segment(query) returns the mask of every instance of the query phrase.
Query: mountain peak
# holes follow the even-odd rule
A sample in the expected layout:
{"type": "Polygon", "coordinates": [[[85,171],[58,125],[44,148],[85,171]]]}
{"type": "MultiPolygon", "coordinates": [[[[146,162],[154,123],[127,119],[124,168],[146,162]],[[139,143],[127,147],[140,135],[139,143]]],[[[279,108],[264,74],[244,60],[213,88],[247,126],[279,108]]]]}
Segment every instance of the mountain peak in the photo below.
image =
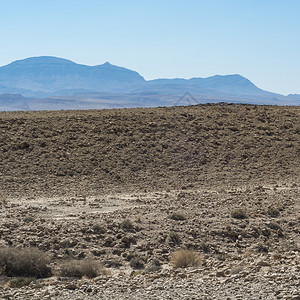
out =
{"type": "Polygon", "coordinates": [[[45,64],[76,64],[70,60],[65,59],[52,56],[40,56],[38,57],[32,57],[20,60],[15,61],[9,64],[9,65],[20,66],[45,64]]]}
{"type": "Polygon", "coordinates": [[[91,66],[79,64],[66,59],[50,56],[42,56],[38,57],[32,57],[16,61],[0,68],[0,81],[3,86],[8,87],[3,89],[6,94],[7,88],[11,88],[22,90],[31,90],[32,94],[36,93],[48,96],[52,95],[61,90],[84,90],[103,91],[101,92],[128,90],[134,88],[139,84],[144,81],[144,78],[134,71],[124,68],[112,65],[108,62],[102,65],[95,66],[91,66]]]}
{"type": "MultiPolygon", "coordinates": [[[[16,61],[0,68],[0,93],[11,94],[15,94],[19,93],[25,96],[44,97],[59,95],[71,95],[74,93],[134,93],[138,94],[151,93],[170,96],[174,97],[189,92],[194,96],[222,98],[231,97],[246,99],[255,99],[258,97],[269,98],[281,96],[263,90],[254,85],[250,80],[238,74],[224,75],[217,75],[205,78],[198,77],[187,79],[180,78],[174,79],[161,79],[146,81],[141,75],[134,71],[126,68],[114,65],[107,61],[100,65],[90,66],[76,63],[70,60],[52,56],[39,56],[16,61]]],[[[298,101],[298,96],[289,96],[289,98],[298,101]]]]}

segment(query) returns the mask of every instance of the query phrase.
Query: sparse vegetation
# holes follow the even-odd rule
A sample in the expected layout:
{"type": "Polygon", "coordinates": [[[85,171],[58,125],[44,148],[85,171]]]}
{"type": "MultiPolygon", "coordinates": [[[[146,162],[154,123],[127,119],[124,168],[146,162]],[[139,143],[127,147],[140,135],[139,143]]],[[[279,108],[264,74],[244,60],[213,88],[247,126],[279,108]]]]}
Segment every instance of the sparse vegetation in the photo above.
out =
{"type": "Polygon", "coordinates": [[[144,267],[144,262],[141,258],[137,257],[135,257],[131,259],[130,262],[130,266],[135,269],[143,269],[144,267]]]}
{"type": "Polygon", "coordinates": [[[94,224],[92,228],[94,232],[100,234],[104,234],[106,231],[104,227],[98,224],[94,224]]]}
{"type": "Polygon", "coordinates": [[[180,249],[172,254],[171,257],[170,263],[176,268],[185,268],[194,266],[198,266],[201,264],[202,260],[202,258],[200,254],[193,250],[180,249]]]}
{"type": "Polygon", "coordinates": [[[16,249],[12,248],[2,248],[0,251],[0,269],[3,269],[4,274],[10,277],[31,277],[42,278],[47,277],[51,275],[51,270],[48,265],[49,261],[45,253],[40,250],[33,248],[16,249]]]}
{"type": "Polygon", "coordinates": [[[180,221],[186,220],[186,218],[183,214],[179,213],[173,213],[169,215],[168,214],[168,218],[173,220],[180,221]]]}
{"type": "Polygon", "coordinates": [[[210,251],[209,245],[205,242],[201,242],[199,246],[199,250],[200,249],[205,253],[209,253],[210,251]]]}
{"type": "Polygon", "coordinates": [[[134,226],[132,222],[128,219],[125,219],[121,224],[121,228],[126,231],[130,231],[134,230],[134,226]]]}
{"type": "Polygon", "coordinates": [[[31,282],[35,280],[35,278],[31,277],[18,277],[18,278],[10,280],[9,282],[9,286],[12,288],[19,288],[24,286],[28,286],[31,282]]]}
{"type": "Polygon", "coordinates": [[[227,225],[224,232],[224,235],[231,239],[235,241],[236,240],[238,239],[239,233],[237,228],[233,228],[229,225],[227,225]]]}
{"type": "Polygon", "coordinates": [[[231,217],[237,219],[246,219],[248,217],[246,211],[243,209],[239,209],[241,208],[237,209],[236,209],[231,212],[231,217]]]}
{"type": "Polygon", "coordinates": [[[36,219],[32,216],[28,216],[24,218],[24,222],[27,223],[32,222],[36,219]]]}
{"type": "Polygon", "coordinates": [[[217,259],[220,261],[225,261],[227,257],[227,254],[223,253],[218,253],[217,255],[217,259]]]}
{"type": "Polygon", "coordinates": [[[181,240],[180,235],[177,233],[173,231],[172,230],[169,234],[169,239],[171,243],[176,244],[180,244],[181,240]]]}
{"type": "Polygon", "coordinates": [[[258,243],[257,249],[256,247],[257,252],[262,253],[268,253],[269,251],[268,247],[260,243],[259,245],[258,243]]]}
{"type": "Polygon", "coordinates": [[[101,274],[107,274],[107,272],[103,267],[98,261],[88,260],[84,260],[80,261],[76,260],[70,260],[61,265],[60,270],[60,275],[64,277],[68,277],[81,278],[83,277],[92,278],[96,277],[101,274]]]}
{"type": "Polygon", "coordinates": [[[267,212],[270,217],[278,217],[280,215],[280,211],[276,208],[274,207],[270,207],[267,212]]]}
{"type": "MultiPolygon", "coordinates": [[[[203,105],[192,107],[103,111],[59,112],[24,113],[20,112],[5,113],[0,128],[4,142],[0,146],[1,186],[7,195],[8,202],[0,208],[0,245],[9,245],[9,251],[29,246],[44,249],[51,259],[51,268],[55,276],[63,275],[69,278],[37,280],[29,285],[26,290],[34,291],[38,288],[43,299],[44,290],[52,299],[56,290],[62,288],[75,290],[75,294],[89,287],[100,296],[101,292],[95,285],[103,285],[106,280],[101,276],[93,281],[86,278],[111,271],[115,280],[125,281],[126,288],[138,287],[145,277],[149,286],[157,279],[171,284],[186,277],[203,279],[203,284],[210,285],[214,282],[226,288],[228,279],[233,286],[243,281],[245,277],[259,281],[266,273],[258,270],[264,262],[270,264],[273,272],[283,282],[295,282],[294,269],[287,266],[296,266],[299,250],[299,219],[297,213],[299,191],[296,149],[296,134],[278,130],[277,121],[281,117],[291,119],[294,123],[299,122],[295,117],[300,111],[293,108],[272,108],[247,105],[203,105]],[[203,257],[202,267],[196,270],[171,269],[193,265],[193,259],[187,261],[183,254],[175,259],[174,252],[180,248],[194,249],[197,257],[203,257]],[[271,139],[263,132],[257,130],[257,115],[272,124],[274,134],[271,139]],[[30,144],[30,151],[24,152],[12,148],[19,140],[21,127],[30,144]],[[74,168],[75,177],[56,177],[57,168],[66,173],[67,168],[74,168]],[[241,275],[227,278],[229,271],[239,273],[238,265],[244,267],[241,275]],[[35,135],[46,141],[46,146],[41,149],[35,135]],[[235,209],[241,209],[243,217],[239,219],[241,214],[230,216],[235,209]],[[229,130],[227,126],[238,126],[240,133],[229,130]],[[280,253],[281,259],[272,260],[272,253],[280,253]],[[87,259],[93,260],[87,268],[81,266],[87,259]],[[128,274],[139,275],[135,280],[129,280],[128,274]],[[156,123],[157,127],[149,127],[150,120],[156,123]],[[282,151],[276,154],[275,149],[280,145],[282,151]],[[218,271],[221,281],[214,280],[218,271]],[[297,188],[292,188],[292,182],[297,182],[297,188]],[[158,274],[146,274],[157,270],[158,274]],[[99,269],[93,269],[98,262],[99,269]],[[276,190],[271,189],[277,183],[276,190]]],[[[0,289],[12,280],[15,285],[27,285],[26,275],[5,276],[6,264],[0,259],[0,289]]],[[[15,291],[4,288],[0,295],[14,295],[15,291]]],[[[108,293],[116,286],[109,283],[102,293],[108,293]]]]}

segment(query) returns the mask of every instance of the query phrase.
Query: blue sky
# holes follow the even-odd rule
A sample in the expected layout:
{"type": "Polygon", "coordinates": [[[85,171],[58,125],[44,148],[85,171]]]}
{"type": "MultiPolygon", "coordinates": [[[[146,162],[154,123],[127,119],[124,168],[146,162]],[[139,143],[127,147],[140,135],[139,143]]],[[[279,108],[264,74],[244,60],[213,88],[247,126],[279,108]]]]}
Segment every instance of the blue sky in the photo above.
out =
{"type": "Polygon", "coordinates": [[[51,55],[70,59],[78,63],[91,65],[102,64],[106,61],[138,71],[145,79],[182,77],[186,78],[211,76],[217,74],[242,74],[262,89],[285,94],[300,93],[300,0],[159,0],[122,0],[0,0],[0,65],[5,65],[15,60],[33,56],[51,55]]]}

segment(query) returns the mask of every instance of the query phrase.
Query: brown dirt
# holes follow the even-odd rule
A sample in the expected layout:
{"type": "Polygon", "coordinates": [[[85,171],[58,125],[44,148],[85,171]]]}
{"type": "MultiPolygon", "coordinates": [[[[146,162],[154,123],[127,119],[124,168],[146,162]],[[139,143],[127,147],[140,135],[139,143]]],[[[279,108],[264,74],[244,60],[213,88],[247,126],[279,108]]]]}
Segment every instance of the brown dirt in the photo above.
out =
{"type": "Polygon", "coordinates": [[[289,107],[217,104],[167,108],[44,112],[14,112],[0,113],[0,191],[9,196],[53,196],[78,193],[98,195],[99,193],[114,190],[119,191],[180,189],[186,187],[208,186],[213,187],[223,184],[230,186],[256,184],[278,184],[299,182],[300,165],[299,160],[300,107],[289,107]]]}
{"type": "Polygon", "coordinates": [[[195,276],[170,270],[169,257],[177,248],[193,248],[204,256],[202,267],[196,273],[202,278],[224,278],[240,287],[252,278],[260,278],[261,282],[268,279],[265,274],[273,272],[283,285],[290,281],[289,286],[282,287],[278,295],[288,295],[299,275],[300,223],[299,215],[300,133],[300,107],[287,107],[219,104],[167,108],[77,111],[0,113],[0,202],[0,246],[23,247],[37,247],[46,252],[53,260],[54,268],[59,268],[60,262],[70,258],[79,259],[88,257],[106,262],[107,267],[119,265],[124,274],[131,273],[130,260],[134,258],[144,265],[145,277],[155,261],[164,266],[158,278],[167,276],[195,276]],[[246,215],[245,219],[233,219],[230,214],[236,209],[242,209],[246,215]],[[183,216],[183,220],[174,220],[169,216],[175,213],[183,216]]]}

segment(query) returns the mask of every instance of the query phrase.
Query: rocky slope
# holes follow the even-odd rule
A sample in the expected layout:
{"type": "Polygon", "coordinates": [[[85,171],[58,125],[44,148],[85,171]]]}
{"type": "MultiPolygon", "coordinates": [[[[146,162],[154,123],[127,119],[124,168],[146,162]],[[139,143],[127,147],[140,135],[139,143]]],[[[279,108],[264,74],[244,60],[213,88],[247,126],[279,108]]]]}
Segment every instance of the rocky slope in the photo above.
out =
{"type": "Polygon", "coordinates": [[[0,113],[0,185],[2,197],[0,207],[0,249],[7,246],[11,249],[33,247],[42,250],[50,257],[53,276],[46,279],[38,279],[21,288],[12,288],[12,279],[2,275],[0,282],[0,297],[8,299],[213,299],[299,299],[300,262],[299,217],[300,200],[299,177],[299,156],[300,109],[296,107],[282,107],[220,104],[185,107],[88,111],[34,112],[0,113]],[[104,263],[107,272],[93,279],[62,277],[58,272],[65,261],[70,259],[78,262],[90,259],[104,263]],[[170,262],[173,253],[180,248],[194,249],[201,258],[201,264],[193,267],[175,268],[170,262]]]}
{"type": "Polygon", "coordinates": [[[300,128],[299,107],[283,107],[221,104],[166,108],[46,112],[36,112],[0,113],[0,156],[1,188],[3,192],[13,195],[52,195],[77,192],[84,189],[91,193],[118,187],[124,191],[144,188],[150,190],[205,186],[215,187],[220,183],[233,186],[268,183],[273,185],[284,183],[298,183],[300,170],[299,161],[299,132],[300,128]]]}

